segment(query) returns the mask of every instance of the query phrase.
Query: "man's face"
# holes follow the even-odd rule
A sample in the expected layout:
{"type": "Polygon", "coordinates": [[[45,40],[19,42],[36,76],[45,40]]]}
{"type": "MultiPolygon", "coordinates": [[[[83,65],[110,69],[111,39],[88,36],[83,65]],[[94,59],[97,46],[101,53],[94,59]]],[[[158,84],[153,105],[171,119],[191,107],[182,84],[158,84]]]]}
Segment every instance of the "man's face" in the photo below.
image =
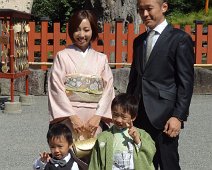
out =
{"type": "Polygon", "coordinates": [[[164,18],[164,13],[167,11],[168,7],[167,3],[162,1],[163,0],[138,0],[138,5],[137,3],[138,11],[139,15],[140,13],[141,19],[142,19],[144,24],[151,29],[153,29],[158,25],[164,21],[165,17],[164,18]]]}

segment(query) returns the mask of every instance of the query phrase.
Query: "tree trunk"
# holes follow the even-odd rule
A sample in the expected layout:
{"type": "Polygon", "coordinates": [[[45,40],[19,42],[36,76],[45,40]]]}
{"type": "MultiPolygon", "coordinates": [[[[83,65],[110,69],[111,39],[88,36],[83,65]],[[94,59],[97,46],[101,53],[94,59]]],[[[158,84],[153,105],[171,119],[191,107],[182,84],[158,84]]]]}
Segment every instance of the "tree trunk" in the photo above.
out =
{"type": "Polygon", "coordinates": [[[87,5],[92,6],[94,9],[98,17],[100,25],[102,26],[104,22],[108,22],[113,24],[114,25],[116,19],[123,19],[124,24],[126,25],[129,23],[134,23],[136,27],[136,31],[138,26],[141,22],[141,20],[137,12],[137,0],[87,0],[87,5]]]}

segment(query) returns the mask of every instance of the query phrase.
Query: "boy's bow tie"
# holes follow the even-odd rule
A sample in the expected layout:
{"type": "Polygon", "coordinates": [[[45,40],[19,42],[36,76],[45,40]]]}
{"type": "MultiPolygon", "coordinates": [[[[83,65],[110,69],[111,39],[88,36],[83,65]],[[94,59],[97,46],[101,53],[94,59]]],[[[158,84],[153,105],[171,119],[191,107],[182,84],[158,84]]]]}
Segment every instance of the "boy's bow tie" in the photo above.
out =
{"type": "Polygon", "coordinates": [[[50,161],[50,162],[54,164],[58,164],[62,167],[66,165],[67,162],[64,160],[59,160],[51,158],[50,161]]]}

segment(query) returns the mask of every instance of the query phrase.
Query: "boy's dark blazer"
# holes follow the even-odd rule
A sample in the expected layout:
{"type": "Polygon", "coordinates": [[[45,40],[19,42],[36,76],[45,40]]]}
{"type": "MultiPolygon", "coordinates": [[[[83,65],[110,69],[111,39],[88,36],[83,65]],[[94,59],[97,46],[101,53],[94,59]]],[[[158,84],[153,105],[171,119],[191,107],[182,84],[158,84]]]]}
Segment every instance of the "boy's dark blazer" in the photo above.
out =
{"type": "MultiPolygon", "coordinates": [[[[69,162],[66,164],[69,166],[59,167],[55,167],[55,165],[50,162],[47,163],[44,170],[48,170],[59,169],[65,169],[63,170],[69,169],[73,166],[73,162],[70,161],[75,161],[78,165],[79,169],[80,170],[88,170],[88,166],[87,163],[84,162],[78,158],[76,156],[72,150],[71,148],[69,151],[70,155],[71,153],[71,159],[73,160],[69,160],[69,162]]],[[[52,157],[52,154],[50,154],[50,157],[52,157]]]]}
{"type": "MultiPolygon", "coordinates": [[[[144,63],[145,57],[146,42],[147,32],[140,35],[134,40],[133,49],[133,62],[131,68],[129,79],[129,83],[127,88],[127,92],[135,95],[140,98],[141,102],[144,104],[146,113],[152,125],[158,129],[163,129],[166,122],[170,117],[174,116],[183,121],[187,120],[188,112],[191,99],[193,91],[194,73],[194,57],[193,42],[190,36],[182,30],[173,28],[171,25],[167,25],[159,37],[152,51],[148,61],[146,64],[144,63]]],[[[140,107],[138,113],[144,111],[144,109],[140,107]]]]}

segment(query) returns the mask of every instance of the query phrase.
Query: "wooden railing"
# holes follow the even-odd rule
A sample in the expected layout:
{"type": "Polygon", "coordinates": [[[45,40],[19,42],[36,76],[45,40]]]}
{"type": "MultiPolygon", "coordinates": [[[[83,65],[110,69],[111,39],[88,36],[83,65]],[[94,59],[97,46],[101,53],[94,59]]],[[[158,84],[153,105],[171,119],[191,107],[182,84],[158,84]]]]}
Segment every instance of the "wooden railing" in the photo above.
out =
{"type": "MultiPolygon", "coordinates": [[[[132,47],[134,38],[139,34],[145,31],[145,27],[142,23],[139,28],[139,32],[137,35],[135,32],[134,24],[129,24],[126,32],[123,28],[123,22],[116,22],[115,31],[112,30],[112,25],[109,23],[105,23],[103,28],[103,32],[99,34],[99,40],[92,43],[92,47],[98,51],[105,53],[108,57],[109,63],[119,63],[130,64],[132,61],[132,55],[133,51],[132,47]]],[[[72,44],[68,34],[68,25],[66,25],[66,32],[60,32],[60,23],[53,23],[53,32],[48,32],[48,21],[41,21],[41,27],[40,32],[35,32],[35,22],[30,22],[29,42],[28,50],[29,58],[29,62],[32,64],[37,61],[42,63],[46,63],[56,55],[57,51],[64,49],[66,45],[72,44]],[[38,53],[40,53],[39,60],[34,55],[38,53]],[[36,45],[35,41],[40,41],[40,44],[36,45]],[[65,45],[60,42],[65,41],[65,45]]],[[[196,60],[196,64],[212,64],[212,25],[208,25],[206,33],[203,30],[203,26],[201,22],[196,22],[194,32],[189,24],[184,27],[184,31],[190,34],[194,42],[194,48],[196,60]]],[[[39,67],[44,70],[48,69],[48,64],[43,64],[39,67]]],[[[114,67],[121,67],[123,64],[118,64],[114,67]]],[[[179,25],[175,25],[174,27],[181,29],[179,25]]]]}

